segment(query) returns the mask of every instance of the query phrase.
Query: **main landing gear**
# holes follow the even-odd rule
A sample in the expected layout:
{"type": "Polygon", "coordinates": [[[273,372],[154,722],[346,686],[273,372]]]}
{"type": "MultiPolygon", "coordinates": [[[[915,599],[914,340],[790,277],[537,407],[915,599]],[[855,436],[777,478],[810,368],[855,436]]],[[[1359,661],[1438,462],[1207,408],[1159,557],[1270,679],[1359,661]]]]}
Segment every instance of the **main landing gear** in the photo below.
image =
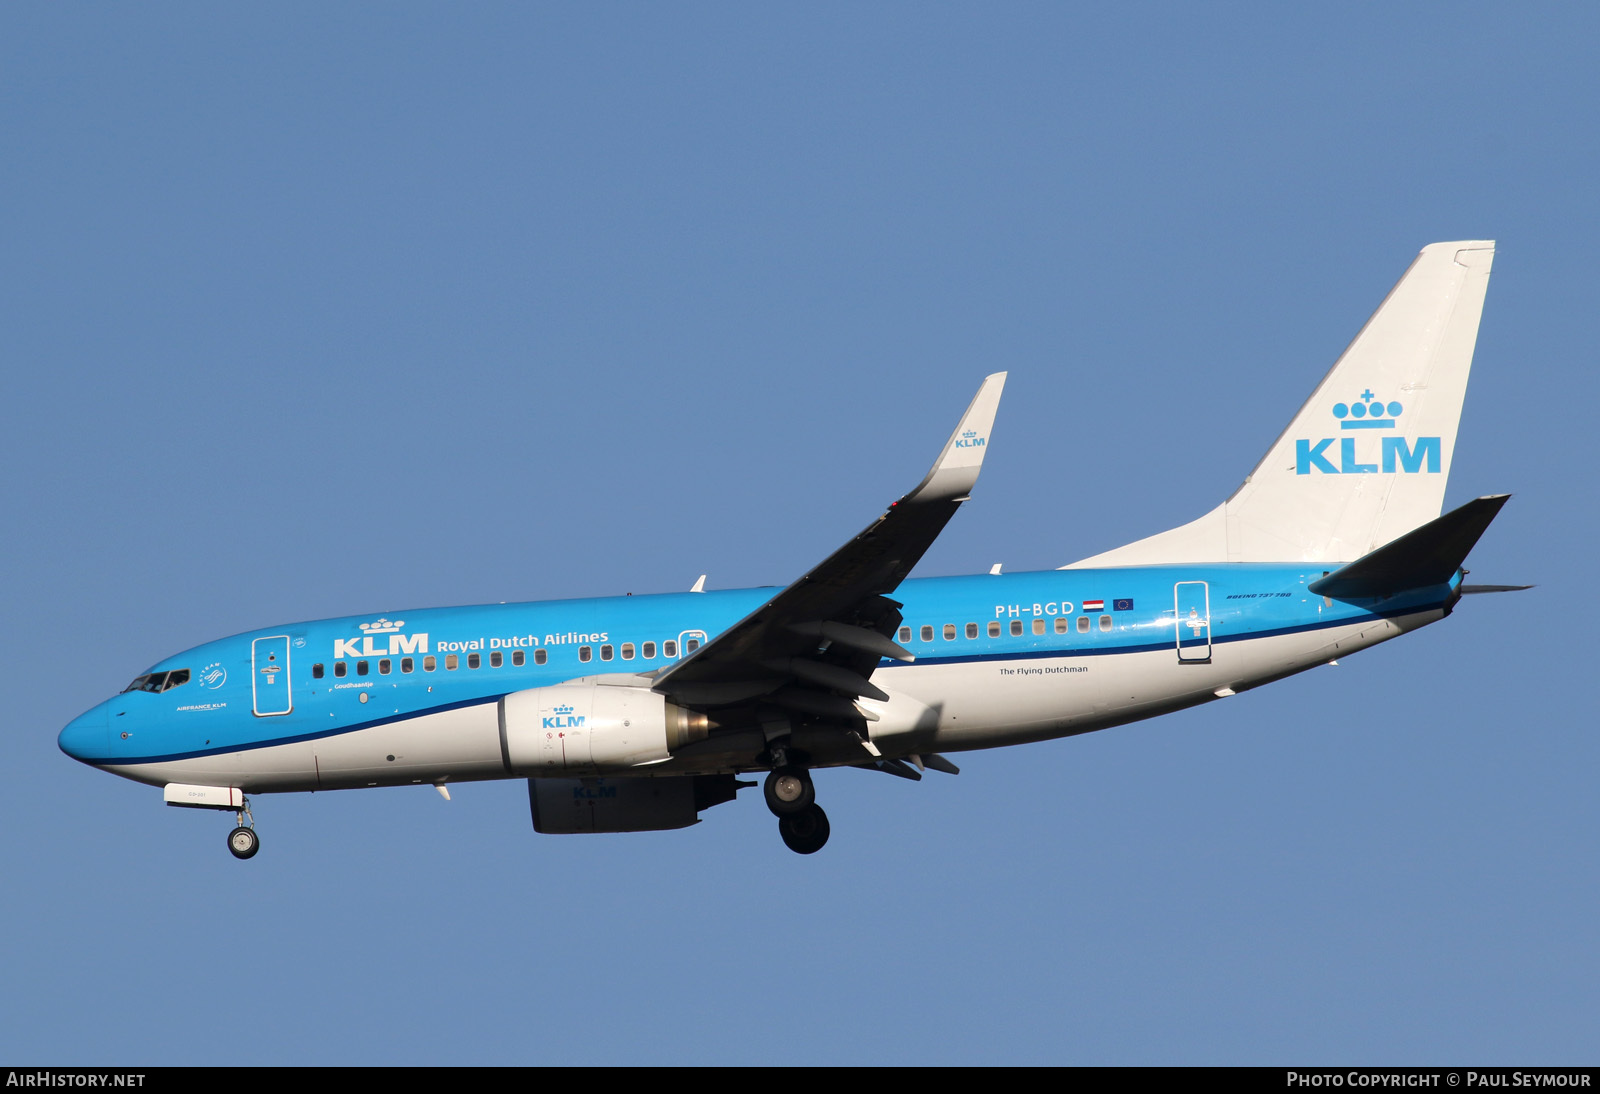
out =
{"type": "Polygon", "coordinates": [[[236,812],[237,826],[229,833],[227,841],[229,851],[237,858],[243,860],[253,857],[259,851],[259,840],[253,828],[253,816],[250,811],[248,799],[244,797],[241,809],[236,812]]]}
{"type": "Polygon", "coordinates": [[[779,833],[787,847],[799,854],[811,854],[821,849],[829,839],[830,827],[826,814],[815,802],[815,788],[809,773],[804,767],[782,766],[771,770],[764,784],[764,795],[768,808],[779,819],[779,833]]]}

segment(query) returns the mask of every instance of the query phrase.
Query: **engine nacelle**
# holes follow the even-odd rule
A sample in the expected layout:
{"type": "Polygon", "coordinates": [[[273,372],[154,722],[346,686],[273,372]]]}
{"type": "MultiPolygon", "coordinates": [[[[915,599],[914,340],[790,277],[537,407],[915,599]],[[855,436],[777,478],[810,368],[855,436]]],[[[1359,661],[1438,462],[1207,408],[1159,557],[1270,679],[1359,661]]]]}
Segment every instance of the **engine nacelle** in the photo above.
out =
{"type": "Polygon", "coordinates": [[[732,774],[690,776],[586,778],[529,778],[529,798],[534,830],[545,834],[604,833],[670,830],[697,824],[699,811],[734,799],[739,788],[756,784],[738,781],[732,774]]]}
{"type": "Polygon", "coordinates": [[[577,682],[510,693],[500,701],[501,744],[505,761],[515,773],[538,776],[616,772],[669,759],[674,751],[709,734],[709,722],[703,714],[676,706],[648,688],[589,682],[577,682]]]}

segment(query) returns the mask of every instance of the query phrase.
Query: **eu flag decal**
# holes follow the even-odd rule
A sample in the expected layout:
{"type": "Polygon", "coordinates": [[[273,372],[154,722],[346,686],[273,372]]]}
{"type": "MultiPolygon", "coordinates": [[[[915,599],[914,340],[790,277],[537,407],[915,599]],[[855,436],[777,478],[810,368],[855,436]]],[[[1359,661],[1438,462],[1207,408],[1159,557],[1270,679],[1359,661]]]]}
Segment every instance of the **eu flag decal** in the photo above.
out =
{"type": "Polygon", "coordinates": [[[1113,600],[1113,611],[1131,611],[1134,607],[1134,600],[1126,598],[1121,598],[1113,600]]]}

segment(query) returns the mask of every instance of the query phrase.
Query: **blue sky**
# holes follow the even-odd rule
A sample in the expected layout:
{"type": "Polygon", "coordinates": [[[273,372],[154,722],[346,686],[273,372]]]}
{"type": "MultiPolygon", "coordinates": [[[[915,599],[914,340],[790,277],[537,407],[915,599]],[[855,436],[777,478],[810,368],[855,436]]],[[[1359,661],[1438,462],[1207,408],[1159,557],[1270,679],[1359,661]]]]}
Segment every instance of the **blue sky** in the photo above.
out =
{"type": "Polygon", "coordinates": [[[1586,595],[1594,546],[1596,13],[1586,6],[896,5],[33,6],[0,9],[0,585],[13,711],[0,742],[10,785],[0,804],[0,1058],[32,1062],[983,1063],[1594,1062],[1600,1020],[1595,722],[1586,595]],[[78,766],[55,749],[58,728],[162,656],[227,633],[305,618],[509,600],[783,583],[819,560],[918,480],[984,373],[1011,370],[983,483],[917,572],[1054,567],[1200,515],[1233,489],[1424,243],[1461,237],[1500,241],[1447,500],[1517,494],[1472,556],[1473,581],[1539,583],[1533,593],[1470,599],[1443,625],[1233,701],[1077,739],[960,757],[964,774],[910,783],[852,769],[818,777],[834,840],[811,859],[784,851],[758,797],[717,808],[687,832],[557,839],[532,833],[522,784],[261,798],[262,855],[242,865],[224,851],[225,818],[163,808],[158,792],[78,766]]]}

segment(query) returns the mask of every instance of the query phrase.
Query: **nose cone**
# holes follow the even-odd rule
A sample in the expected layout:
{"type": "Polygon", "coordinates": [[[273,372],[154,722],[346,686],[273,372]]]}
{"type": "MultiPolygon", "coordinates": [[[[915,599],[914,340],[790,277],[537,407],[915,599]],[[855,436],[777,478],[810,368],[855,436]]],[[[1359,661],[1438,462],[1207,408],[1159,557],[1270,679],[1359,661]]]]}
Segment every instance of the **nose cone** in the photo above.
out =
{"type": "Polygon", "coordinates": [[[58,735],[58,744],[61,750],[69,756],[82,762],[93,763],[106,757],[109,753],[109,730],[106,704],[101,704],[70,722],[58,735]]]}

